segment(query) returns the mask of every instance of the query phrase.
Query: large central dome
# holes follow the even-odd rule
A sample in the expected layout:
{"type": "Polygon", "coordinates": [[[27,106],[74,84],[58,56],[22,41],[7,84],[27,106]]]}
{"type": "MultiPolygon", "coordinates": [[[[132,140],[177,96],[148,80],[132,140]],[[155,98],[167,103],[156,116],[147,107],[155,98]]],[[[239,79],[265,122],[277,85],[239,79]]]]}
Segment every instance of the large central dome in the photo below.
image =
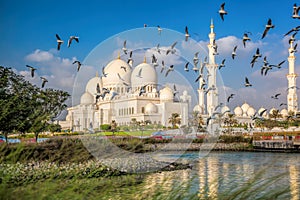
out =
{"type": "Polygon", "coordinates": [[[132,87],[134,88],[148,84],[156,84],[157,82],[157,77],[156,72],[153,66],[145,62],[136,66],[131,75],[131,79],[132,87]]]}
{"type": "Polygon", "coordinates": [[[119,58],[117,59],[116,59],[107,64],[108,65],[104,68],[104,72],[108,75],[106,77],[102,77],[103,88],[104,87],[115,87],[118,85],[122,85],[124,86],[123,82],[130,84],[131,72],[131,67],[124,61],[119,58]],[[121,80],[120,78],[121,76],[121,80]]]}

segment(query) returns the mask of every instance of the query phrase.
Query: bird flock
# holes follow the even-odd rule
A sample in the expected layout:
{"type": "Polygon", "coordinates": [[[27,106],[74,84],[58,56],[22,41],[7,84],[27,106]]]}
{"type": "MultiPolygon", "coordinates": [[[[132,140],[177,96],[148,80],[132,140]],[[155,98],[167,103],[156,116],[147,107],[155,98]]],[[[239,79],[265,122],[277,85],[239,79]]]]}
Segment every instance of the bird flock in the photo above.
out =
{"type": "MultiPolygon", "coordinates": [[[[56,36],[57,48],[56,46],[57,51],[60,51],[61,47],[61,46],[64,42],[57,33],[55,36],[56,36]]],[[[79,42],[79,37],[77,36],[70,36],[67,43],[67,45],[68,49],[71,45],[73,40],[75,40],[78,44],[79,42]]],[[[31,77],[34,78],[35,74],[35,72],[37,69],[38,68],[28,65],[25,66],[30,70],[31,77]]],[[[42,79],[41,88],[44,88],[46,84],[49,81],[44,77],[40,77],[41,81],[42,79]]],[[[71,64],[76,64],[77,66],[77,73],[82,65],[82,63],[80,61],[76,60],[71,64]]]]}
{"type": "MultiPolygon", "coordinates": [[[[196,82],[201,82],[200,89],[204,90],[206,95],[209,91],[217,89],[215,85],[206,89],[208,76],[211,76],[207,69],[206,80],[204,77],[204,71],[205,67],[208,63],[207,58],[200,62],[200,66],[198,69],[199,59],[199,52],[195,52],[194,54],[192,71],[199,73],[195,81],[196,82]]],[[[261,68],[260,72],[262,76],[267,76],[268,72],[274,68],[280,69],[286,61],[284,60],[277,64],[270,64],[267,57],[262,55],[259,48],[257,48],[250,62],[251,69],[255,67],[256,63],[259,63],[261,58],[263,57],[261,68]]],[[[166,77],[174,71],[174,65],[166,65],[163,59],[160,63],[158,59],[153,53],[151,60],[151,64],[156,68],[161,67],[159,71],[166,77]]],[[[154,49],[159,55],[165,53],[166,56],[171,55],[176,53],[176,46],[178,42],[174,41],[167,49],[163,48],[162,49],[159,43],[154,49]]],[[[118,95],[118,92],[110,91],[106,88],[100,88],[100,84],[97,84],[96,103],[100,98],[104,99],[105,95],[111,93],[111,100],[118,95]]],[[[296,26],[288,31],[283,37],[290,35],[289,44],[292,45],[296,40],[296,36],[300,29],[300,26],[296,26]]],[[[127,57],[127,63],[133,63],[133,51],[127,48],[127,41],[125,40],[121,49],[121,50],[127,57]]],[[[267,37],[268,33],[275,28],[271,18],[268,18],[264,28],[261,40],[267,37]]],[[[226,16],[230,14],[225,7],[225,2],[220,5],[218,12],[222,21],[225,22],[226,16]]],[[[246,31],[241,38],[243,45],[241,48],[247,48],[247,44],[251,39],[252,32],[246,31]]],[[[292,19],[300,19],[299,12],[300,7],[294,4],[292,10],[292,19]]],[[[232,48],[231,59],[236,60],[238,56],[237,52],[240,47],[236,45],[232,48]]],[[[56,34],[57,50],[60,51],[64,42],[58,34],[56,34]]],[[[69,48],[74,40],[79,43],[79,36],[70,36],[67,43],[67,47],[69,48]]],[[[184,41],[187,42],[191,36],[188,27],[185,25],[184,32],[184,41]]],[[[214,50],[213,55],[219,55],[218,46],[214,39],[212,46],[214,50]]],[[[37,68],[27,65],[26,66],[30,71],[32,77],[34,77],[37,68]]],[[[251,87],[253,86],[248,77],[245,77],[245,81],[243,85],[246,87],[251,87]]],[[[83,64],[80,61],[76,60],[72,63],[77,66],[77,73],[83,64]]],[[[186,61],[183,71],[189,72],[191,63],[186,61]]],[[[220,70],[226,67],[226,59],[222,59],[222,61],[218,68],[220,70]]],[[[122,83],[129,88],[131,87],[127,84],[124,79],[119,73],[118,76],[122,83]]],[[[145,92],[146,84],[140,88],[139,95],[140,97],[145,92]]],[[[157,24],[157,31],[159,35],[163,35],[163,29],[157,24]]],[[[45,77],[40,77],[42,81],[42,89],[48,81],[45,77]]],[[[101,77],[108,77],[104,67],[102,67],[101,77]]],[[[234,98],[235,94],[230,94],[227,98],[227,104],[234,98]]],[[[143,78],[143,71],[141,67],[136,77],[143,78]]],[[[255,113],[254,119],[262,118],[263,113],[255,113]]],[[[290,51],[292,53],[297,52],[297,45],[296,43],[290,51]]],[[[278,97],[282,94],[278,93],[270,97],[278,101],[278,97]]],[[[207,122],[215,117],[216,113],[210,116],[207,122]]],[[[298,89],[295,85],[286,89],[298,89]]],[[[174,84],[174,95],[178,93],[174,84]]],[[[126,67],[122,66],[120,67],[126,72],[126,67]]],[[[144,28],[148,28],[148,25],[144,23],[144,28]]],[[[224,106],[223,102],[217,108],[224,106]]],[[[285,106],[285,103],[281,103],[280,106],[285,106]]],[[[222,115],[229,111],[227,111],[224,113],[220,113],[222,115]]]]}

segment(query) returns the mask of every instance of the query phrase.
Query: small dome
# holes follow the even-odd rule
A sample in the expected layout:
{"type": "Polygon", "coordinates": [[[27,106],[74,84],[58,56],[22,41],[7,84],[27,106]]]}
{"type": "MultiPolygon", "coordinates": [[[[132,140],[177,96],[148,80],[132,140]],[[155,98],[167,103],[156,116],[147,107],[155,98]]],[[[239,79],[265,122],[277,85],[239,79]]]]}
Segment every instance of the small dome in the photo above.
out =
{"type": "Polygon", "coordinates": [[[243,113],[247,113],[248,108],[249,110],[250,105],[245,102],[241,107],[241,108],[243,111],[243,113]]]}
{"type": "Polygon", "coordinates": [[[173,93],[172,89],[169,87],[167,86],[161,90],[160,91],[160,101],[168,102],[173,101],[174,96],[173,93]]]}
{"type": "Polygon", "coordinates": [[[230,112],[230,108],[227,106],[223,106],[225,107],[222,107],[221,111],[222,113],[226,112],[225,115],[226,117],[230,112]],[[229,111],[229,112],[228,113],[228,111],[229,111]]]}
{"type": "Polygon", "coordinates": [[[254,115],[256,111],[253,107],[249,107],[247,111],[247,116],[250,116],[248,117],[254,116],[254,115]]]}
{"type": "Polygon", "coordinates": [[[132,86],[133,88],[141,86],[148,84],[156,84],[157,82],[157,76],[156,71],[152,65],[146,63],[142,63],[138,65],[137,65],[132,72],[131,77],[132,86]],[[140,72],[140,77],[139,75],[140,72]]]}
{"type": "Polygon", "coordinates": [[[88,92],[87,91],[81,96],[80,103],[81,104],[93,104],[94,103],[94,99],[93,95],[92,95],[88,92]]]}
{"type": "Polygon", "coordinates": [[[237,106],[234,110],[234,114],[237,116],[242,116],[243,112],[242,108],[238,106],[238,108],[237,106]]]}
{"type": "Polygon", "coordinates": [[[86,86],[86,91],[90,93],[90,94],[94,94],[98,92],[96,90],[97,84],[98,82],[101,89],[102,84],[101,79],[101,78],[97,76],[89,80],[86,86]]]}
{"type": "Polygon", "coordinates": [[[284,117],[288,116],[288,112],[287,109],[282,109],[280,113],[282,116],[283,117],[284,117]]]}
{"type": "Polygon", "coordinates": [[[126,83],[130,84],[131,72],[131,67],[125,61],[118,58],[119,59],[116,59],[107,64],[105,68],[104,67],[104,72],[107,74],[106,77],[102,77],[103,88],[104,87],[113,87],[116,85],[120,85],[124,86],[123,83],[123,82],[120,78],[121,77],[126,83]]]}
{"type": "Polygon", "coordinates": [[[193,109],[194,112],[199,112],[197,113],[203,114],[204,112],[204,108],[202,106],[198,105],[196,105],[193,109]]]}
{"type": "Polygon", "coordinates": [[[157,113],[158,109],[156,105],[151,102],[149,103],[145,106],[145,113],[148,114],[153,113],[157,113]]]}
{"type": "MultiPolygon", "coordinates": [[[[262,107],[258,110],[258,113],[260,113],[266,109],[262,107]]],[[[267,112],[264,112],[263,115],[263,117],[266,117],[267,116],[267,112]]]]}

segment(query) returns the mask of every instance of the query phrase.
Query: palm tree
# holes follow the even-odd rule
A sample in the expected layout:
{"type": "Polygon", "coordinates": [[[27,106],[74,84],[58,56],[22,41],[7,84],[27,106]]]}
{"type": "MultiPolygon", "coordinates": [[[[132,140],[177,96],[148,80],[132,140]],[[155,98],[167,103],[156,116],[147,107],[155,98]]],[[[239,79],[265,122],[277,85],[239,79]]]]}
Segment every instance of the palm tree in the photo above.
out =
{"type": "Polygon", "coordinates": [[[272,120],[272,117],[276,122],[277,119],[282,117],[282,116],[279,111],[278,109],[274,109],[272,112],[272,114],[271,112],[269,116],[272,120]]]}
{"type": "Polygon", "coordinates": [[[229,113],[224,120],[224,124],[227,125],[228,131],[228,133],[231,132],[231,128],[238,123],[237,119],[235,119],[235,115],[230,113],[229,113]]]}
{"type": "Polygon", "coordinates": [[[176,126],[176,125],[181,123],[181,119],[179,114],[177,113],[172,113],[170,118],[169,119],[169,123],[173,124],[172,125],[172,128],[175,128],[176,126]]]}

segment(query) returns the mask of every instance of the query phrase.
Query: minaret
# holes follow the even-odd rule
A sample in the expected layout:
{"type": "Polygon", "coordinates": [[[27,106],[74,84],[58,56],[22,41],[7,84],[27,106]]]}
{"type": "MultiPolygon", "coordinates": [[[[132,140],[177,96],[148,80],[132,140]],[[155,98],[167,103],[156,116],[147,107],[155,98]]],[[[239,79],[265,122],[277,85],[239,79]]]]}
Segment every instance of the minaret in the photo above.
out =
{"type": "Polygon", "coordinates": [[[296,83],[296,79],[298,75],[295,72],[295,59],[296,59],[293,45],[294,41],[292,39],[290,43],[288,62],[289,62],[289,73],[287,74],[288,84],[288,92],[287,99],[288,111],[290,111],[297,112],[298,108],[297,95],[296,90],[297,92],[296,83]]]}
{"type": "Polygon", "coordinates": [[[208,71],[208,77],[207,90],[209,90],[207,94],[207,112],[210,116],[213,113],[215,108],[218,104],[218,91],[216,83],[216,79],[218,66],[215,62],[215,54],[217,53],[215,49],[216,49],[215,39],[214,26],[213,21],[211,21],[211,23],[210,27],[211,31],[209,35],[208,34],[210,41],[208,45],[208,47],[209,53],[208,51],[209,57],[208,62],[206,65],[206,67],[208,71]]]}

